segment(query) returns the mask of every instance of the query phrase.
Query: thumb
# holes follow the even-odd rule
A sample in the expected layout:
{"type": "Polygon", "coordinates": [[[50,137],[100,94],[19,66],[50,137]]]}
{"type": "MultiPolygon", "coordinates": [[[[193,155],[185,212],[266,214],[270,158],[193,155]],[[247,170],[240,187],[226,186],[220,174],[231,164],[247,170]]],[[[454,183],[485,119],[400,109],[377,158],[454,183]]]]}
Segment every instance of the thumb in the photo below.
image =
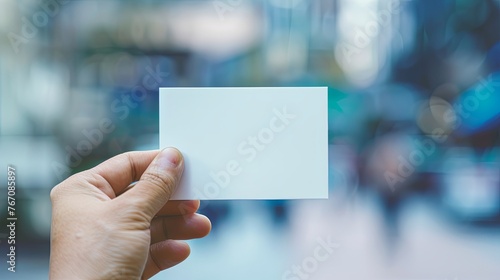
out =
{"type": "Polygon", "coordinates": [[[164,206],[174,193],[181,178],[184,166],[183,158],[180,152],[174,148],[166,148],[159,153],[153,160],[142,175],[136,185],[128,191],[118,197],[118,199],[124,199],[126,204],[135,206],[140,211],[147,215],[147,219],[152,219],[160,209],[164,206]]]}

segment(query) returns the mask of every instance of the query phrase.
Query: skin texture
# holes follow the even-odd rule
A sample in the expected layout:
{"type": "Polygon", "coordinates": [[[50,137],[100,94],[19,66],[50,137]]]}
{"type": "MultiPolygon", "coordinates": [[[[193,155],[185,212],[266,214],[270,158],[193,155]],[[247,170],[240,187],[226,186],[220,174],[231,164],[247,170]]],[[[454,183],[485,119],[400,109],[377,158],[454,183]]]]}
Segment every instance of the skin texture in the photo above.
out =
{"type": "Polygon", "coordinates": [[[180,263],[188,257],[191,248],[183,240],[203,237],[209,233],[211,228],[210,221],[204,216],[195,213],[199,206],[199,201],[169,201],[181,177],[184,166],[184,162],[180,152],[172,147],[161,151],[129,152],[114,157],[93,168],[74,175],[53,188],[51,198],[53,206],[51,238],[50,279],[147,279],[159,272],[180,263]],[[138,181],[132,188],[127,188],[131,183],[138,181]]]}

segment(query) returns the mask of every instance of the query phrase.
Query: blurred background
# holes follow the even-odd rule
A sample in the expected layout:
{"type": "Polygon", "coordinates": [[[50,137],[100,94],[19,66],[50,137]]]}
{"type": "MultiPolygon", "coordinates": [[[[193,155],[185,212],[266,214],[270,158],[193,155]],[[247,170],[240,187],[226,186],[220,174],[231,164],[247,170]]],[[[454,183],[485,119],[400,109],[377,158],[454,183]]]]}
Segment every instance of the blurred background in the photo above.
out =
{"type": "MultiPolygon", "coordinates": [[[[500,0],[300,0],[128,1],[0,0],[0,163],[3,171],[9,163],[17,168],[17,273],[7,273],[6,228],[0,229],[0,279],[45,279],[48,272],[50,221],[50,189],[67,176],[93,166],[110,157],[126,151],[158,148],[158,87],[267,86],[329,86],[329,200],[267,201],[203,201],[201,211],[212,219],[214,230],[206,239],[192,241],[192,255],[186,262],[157,275],[154,279],[312,279],[376,279],[479,280],[500,279],[500,0]]],[[[6,171],[1,172],[0,217],[5,222],[7,206],[6,171]]]]}

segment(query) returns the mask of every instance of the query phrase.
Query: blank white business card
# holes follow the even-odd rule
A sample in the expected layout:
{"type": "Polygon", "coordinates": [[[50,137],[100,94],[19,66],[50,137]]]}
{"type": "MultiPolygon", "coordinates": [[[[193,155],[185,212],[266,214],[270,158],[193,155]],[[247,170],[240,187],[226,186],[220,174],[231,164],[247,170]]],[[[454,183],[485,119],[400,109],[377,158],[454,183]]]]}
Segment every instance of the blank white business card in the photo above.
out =
{"type": "Polygon", "coordinates": [[[185,161],[185,169],[180,185],[173,198],[177,200],[194,199],[208,200],[229,199],[309,199],[328,198],[328,148],[327,87],[241,87],[237,88],[160,88],[159,111],[160,148],[176,147],[183,153],[185,161]]]}

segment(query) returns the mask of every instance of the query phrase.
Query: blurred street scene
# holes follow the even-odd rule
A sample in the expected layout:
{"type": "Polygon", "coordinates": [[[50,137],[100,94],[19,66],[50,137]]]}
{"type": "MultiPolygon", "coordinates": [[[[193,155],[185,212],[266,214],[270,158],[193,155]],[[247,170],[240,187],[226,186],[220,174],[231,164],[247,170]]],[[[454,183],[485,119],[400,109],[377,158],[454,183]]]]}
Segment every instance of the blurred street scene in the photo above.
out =
{"type": "MultiPolygon", "coordinates": [[[[213,231],[207,238],[190,242],[193,254],[186,262],[159,274],[153,279],[372,280],[500,280],[500,0],[296,0],[126,1],[0,0],[0,167],[5,170],[9,164],[17,167],[18,265],[16,274],[7,272],[7,229],[0,229],[0,279],[46,279],[48,274],[50,223],[51,216],[50,189],[70,175],[89,168],[117,154],[128,151],[158,149],[158,87],[180,87],[329,86],[329,200],[282,201],[204,201],[200,211],[213,221],[213,231]]],[[[0,193],[0,219],[7,220],[7,194],[3,184],[0,193]]],[[[0,183],[7,182],[6,172],[0,172],[0,183]]]]}

